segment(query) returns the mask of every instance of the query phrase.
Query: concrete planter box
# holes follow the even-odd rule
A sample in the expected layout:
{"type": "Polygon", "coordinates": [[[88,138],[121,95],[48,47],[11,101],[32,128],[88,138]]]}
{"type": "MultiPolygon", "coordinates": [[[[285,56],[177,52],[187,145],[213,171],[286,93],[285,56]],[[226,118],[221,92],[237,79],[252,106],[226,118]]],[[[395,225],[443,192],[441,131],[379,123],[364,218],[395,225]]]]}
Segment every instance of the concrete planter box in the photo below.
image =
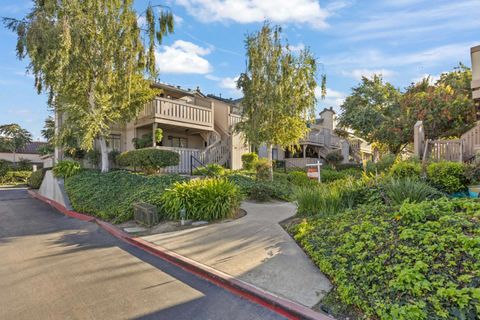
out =
{"type": "Polygon", "coordinates": [[[159,223],[159,219],[158,212],[156,206],[146,203],[142,202],[138,202],[133,205],[134,213],[134,218],[137,223],[150,227],[151,227],[159,223]]]}

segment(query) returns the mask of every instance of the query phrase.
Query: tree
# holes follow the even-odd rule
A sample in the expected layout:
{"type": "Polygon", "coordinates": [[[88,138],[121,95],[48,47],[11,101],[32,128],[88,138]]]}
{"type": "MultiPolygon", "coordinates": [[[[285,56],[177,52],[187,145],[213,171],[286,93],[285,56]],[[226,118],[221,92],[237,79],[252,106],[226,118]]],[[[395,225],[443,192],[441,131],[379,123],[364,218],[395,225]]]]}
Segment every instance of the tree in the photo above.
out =
{"type": "Polygon", "coordinates": [[[356,87],[341,107],[342,111],[339,120],[339,127],[353,129],[356,135],[360,136],[370,143],[387,148],[390,152],[395,154],[402,150],[407,144],[413,142],[413,128],[418,119],[423,121],[426,136],[430,139],[435,139],[444,137],[459,136],[473,126],[476,120],[476,112],[472,97],[470,85],[472,77],[470,69],[461,64],[452,71],[442,74],[439,80],[432,84],[429,77],[410,85],[403,93],[388,83],[384,83],[380,75],[374,75],[371,79],[363,78],[361,83],[356,87]]]}
{"type": "Polygon", "coordinates": [[[5,149],[13,153],[13,160],[14,166],[16,163],[16,154],[20,149],[25,147],[29,143],[32,141],[32,137],[31,133],[26,130],[22,128],[17,124],[7,124],[0,126],[0,148],[5,149]]]}
{"type": "Polygon", "coordinates": [[[399,90],[389,83],[384,83],[381,75],[375,75],[371,78],[362,77],[361,83],[352,89],[352,94],[346,98],[345,102],[341,106],[341,113],[339,117],[339,125],[340,127],[353,129],[355,134],[370,143],[384,144],[391,153],[398,153],[406,143],[408,132],[403,126],[402,116],[399,104],[401,94],[399,90]]]}
{"type": "Polygon", "coordinates": [[[268,161],[272,162],[272,145],[278,145],[285,147],[298,144],[299,139],[303,138],[309,129],[307,124],[314,119],[315,103],[316,103],[315,90],[317,86],[316,78],[316,61],[308,49],[302,50],[298,55],[294,55],[287,45],[283,45],[281,39],[281,28],[277,26],[273,28],[266,22],[259,32],[246,36],[247,65],[246,71],[240,75],[237,85],[243,92],[244,97],[242,101],[242,120],[236,125],[236,130],[243,133],[246,141],[255,146],[266,145],[268,161]]]}
{"type": "Polygon", "coordinates": [[[476,120],[476,111],[472,96],[470,85],[472,77],[471,70],[461,64],[451,72],[443,73],[435,84],[431,84],[430,78],[426,78],[419,82],[411,85],[402,96],[400,103],[401,110],[408,120],[405,125],[412,129],[412,136],[414,123],[419,120],[423,121],[425,134],[430,139],[435,139],[443,137],[458,137],[471,128],[476,120]]]}
{"type": "Polygon", "coordinates": [[[108,155],[106,141],[112,124],[130,121],[146,103],[159,93],[149,85],[159,75],[155,63],[155,46],[161,42],[164,35],[173,32],[173,14],[168,10],[161,10],[157,20],[152,5],[145,10],[146,30],[141,29],[137,21],[139,15],[133,7],[133,0],[111,0],[107,1],[89,0],[34,0],[34,4],[29,14],[23,19],[3,19],[6,26],[17,33],[17,56],[21,59],[28,57],[30,61],[29,68],[35,78],[35,85],[38,92],[46,91],[49,95],[49,103],[56,111],[65,115],[62,128],[74,127],[82,149],[91,150],[94,146],[94,139],[98,140],[101,151],[102,172],[108,171],[108,155]],[[150,79],[144,78],[146,73],[150,79]]]}
{"type": "Polygon", "coordinates": [[[40,153],[44,155],[53,153],[54,152],[55,140],[54,142],[55,132],[55,123],[53,117],[49,116],[45,119],[45,123],[43,128],[41,132],[42,137],[46,140],[47,144],[39,148],[40,153]]]}

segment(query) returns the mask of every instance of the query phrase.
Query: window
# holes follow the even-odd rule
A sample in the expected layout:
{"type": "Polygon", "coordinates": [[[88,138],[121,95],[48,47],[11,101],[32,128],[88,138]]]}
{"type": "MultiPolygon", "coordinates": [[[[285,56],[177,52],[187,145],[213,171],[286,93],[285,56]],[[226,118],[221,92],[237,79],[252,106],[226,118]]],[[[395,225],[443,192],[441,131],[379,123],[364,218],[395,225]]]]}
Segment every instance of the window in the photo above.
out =
{"type": "Polygon", "coordinates": [[[118,134],[113,134],[109,136],[106,142],[107,144],[107,148],[108,148],[112,151],[120,151],[121,149],[121,142],[120,137],[122,137],[118,134]]]}
{"type": "Polygon", "coordinates": [[[187,148],[188,146],[188,139],[186,138],[169,136],[168,138],[170,141],[170,146],[172,147],[187,148]]]}
{"type": "Polygon", "coordinates": [[[278,149],[276,148],[272,148],[272,160],[278,160],[278,149]]]}

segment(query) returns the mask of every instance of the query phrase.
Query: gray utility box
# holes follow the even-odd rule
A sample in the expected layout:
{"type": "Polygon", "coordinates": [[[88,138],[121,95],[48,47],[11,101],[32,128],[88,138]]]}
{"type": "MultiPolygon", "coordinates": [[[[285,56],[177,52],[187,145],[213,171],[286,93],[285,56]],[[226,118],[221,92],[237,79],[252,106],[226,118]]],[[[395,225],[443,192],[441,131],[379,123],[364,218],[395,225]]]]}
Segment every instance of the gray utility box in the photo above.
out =
{"type": "Polygon", "coordinates": [[[157,209],[157,207],[153,205],[146,203],[142,202],[138,202],[133,205],[134,211],[134,218],[136,222],[149,227],[153,226],[159,223],[159,219],[157,209]]]}

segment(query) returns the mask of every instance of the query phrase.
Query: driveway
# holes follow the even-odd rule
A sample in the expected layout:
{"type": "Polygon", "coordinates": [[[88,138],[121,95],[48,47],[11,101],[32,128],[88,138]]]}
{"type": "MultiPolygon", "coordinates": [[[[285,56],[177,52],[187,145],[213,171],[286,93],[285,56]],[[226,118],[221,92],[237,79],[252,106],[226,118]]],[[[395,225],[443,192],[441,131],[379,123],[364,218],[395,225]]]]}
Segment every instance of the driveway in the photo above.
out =
{"type": "Polygon", "coordinates": [[[0,190],[0,319],[208,319],[284,319],[277,314],[256,304],[252,303],[145,252],[114,238],[94,224],[80,221],[64,216],[45,204],[32,198],[22,189],[0,190]]]}

